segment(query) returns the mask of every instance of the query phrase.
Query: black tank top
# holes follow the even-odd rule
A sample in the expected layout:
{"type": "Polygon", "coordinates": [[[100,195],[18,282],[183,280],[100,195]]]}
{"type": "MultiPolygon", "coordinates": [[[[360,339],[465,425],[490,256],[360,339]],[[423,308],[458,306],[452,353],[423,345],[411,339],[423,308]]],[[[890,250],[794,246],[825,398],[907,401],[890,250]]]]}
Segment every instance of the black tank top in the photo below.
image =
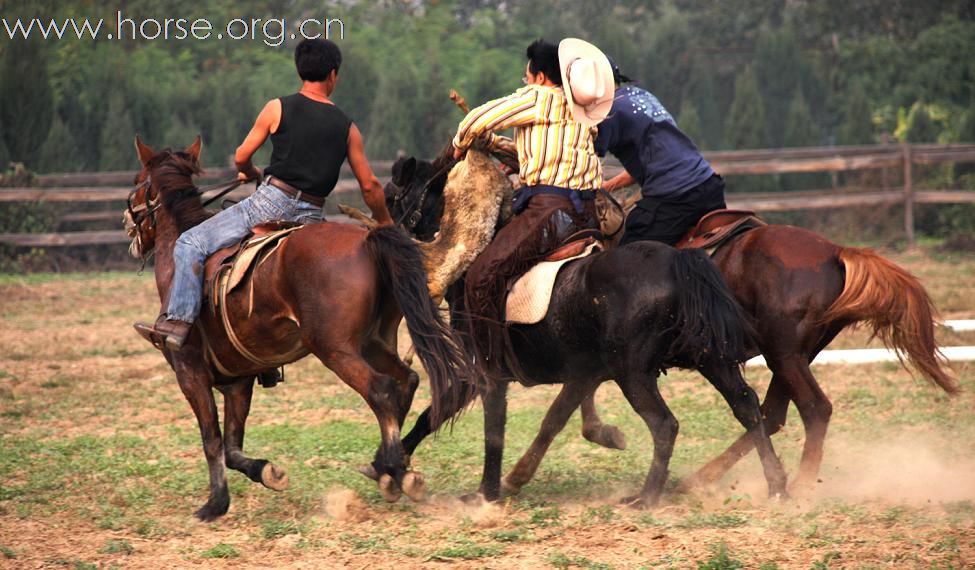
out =
{"type": "Polygon", "coordinates": [[[280,98],[282,111],[278,129],[271,134],[272,150],[269,166],[265,169],[265,173],[276,177],[305,193],[324,198],[332,191],[339,177],[340,168],[347,157],[347,142],[351,121],[336,105],[317,102],[298,93],[280,98]]]}

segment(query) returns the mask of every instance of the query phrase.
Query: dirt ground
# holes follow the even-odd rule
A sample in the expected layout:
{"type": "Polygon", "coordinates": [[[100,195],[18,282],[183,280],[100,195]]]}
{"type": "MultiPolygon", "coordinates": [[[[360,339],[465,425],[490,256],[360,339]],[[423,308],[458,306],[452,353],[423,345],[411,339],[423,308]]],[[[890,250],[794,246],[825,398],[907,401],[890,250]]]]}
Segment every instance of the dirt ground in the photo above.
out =
{"type": "MultiPolygon", "coordinates": [[[[819,484],[786,500],[768,500],[758,461],[750,455],[715,487],[683,495],[671,490],[658,508],[642,511],[619,505],[617,500],[639,487],[648,467],[652,442],[614,385],[601,388],[597,402],[607,421],[620,425],[631,442],[625,452],[600,449],[580,438],[578,416],[559,437],[535,480],[518,495],[499,504],[466,504],[458,496],[477,487],[482,442],[479,405],[472,408],[454,428],[418,450],[413,466],[425,473],[431,493],[425,502],[387,504],[355,468],[369,459],[379,437],[374,418],[354,393],[309,358],[288,368],[286,383],[272,390],[258,390],[250,420],[249,447],[289,469],[292,486],[277,494],[231,472],[231,512],[216,523],[199,523],[190,514],[205,501],[206,471],[194,420],[163,358],[132,331],[131,321],[152,317],[158,304],[151,276],[109,273],[59,276],[0,276],[0,568],[545,568],[974,568],[975,552],[975,364],[954,364],[965,393],[952,399],[893,364],[817,367],[815,372],[835,407],[819,484]]],[[[670,475],[674,484],[730,443],[739,431],[714,392],[695,375],[672,371],[660,383],[682,426],[670,475]]],[[[971,318],[975,313],[975,257],[942,259],[915,253],[895,257],[922,278],[947,318],[971,318]]],[[[526,446],[556,390],[512,388],[506,470],[526,446]]],[[[795,472],[804,433],[794,408],[785,429],[773,440],[791,475],[795,472]]],[[[747,376],[761,396],[768,381],[768,371],[750,369],[747,376]]],[[[840,347],[863,346],[866,336],[855,332],[836,340],[840,347]]],[[[942,333],[942,343],[975,344],[971,335],[942,333]]]]}

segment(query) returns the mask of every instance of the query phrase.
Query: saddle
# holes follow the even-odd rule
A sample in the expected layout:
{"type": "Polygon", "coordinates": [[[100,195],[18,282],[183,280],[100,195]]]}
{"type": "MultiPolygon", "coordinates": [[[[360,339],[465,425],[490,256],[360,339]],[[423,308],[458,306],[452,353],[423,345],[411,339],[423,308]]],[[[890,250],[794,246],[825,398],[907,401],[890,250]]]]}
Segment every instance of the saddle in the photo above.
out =
{"type": "MultiPolygon", "coordinates": [[[[253,272],[275,252],[289,235],[304,226],[300,223],[285,221],[272,221],[253,227],[251,235],[240,242],[217,251],[207,259],[204,271],[204,303],[213,316],[221,322],[229,341],[240,354],[252,362],[265,368],[272,368],[274,363],[268,363],[256,356],[242,344],[225,309],[227,297],[244,283],[248,285],[247,296],[248,300],[246,318],[252,314],[254,306],[253,272]]],[[[227,376],[235,375],[219,362],[204,334],[204,341],[208,358],[221,373],[227,376]]]]}
{"type": "Polygon", "coordinates": [[[767,225],[764,221],[757,217],[753,211],[724,209],[711,212],[703,216],[696,225],[674,246],[678,249],[684,249],[701,248],[714,250],[725,244],[732,238],[752,229],[767,225]]]}
{"type": "Polygon", "coordinates": [[[544,319],[547,313],[556,277],[563,266],[571,261],[585,257],[603,249],[594,235],[584,235],[580,232],[581,239],[573,239],[557,249],[523,275],[510,283],[505,303],[505,322],[509,324],[535,324],[544,319]]]}

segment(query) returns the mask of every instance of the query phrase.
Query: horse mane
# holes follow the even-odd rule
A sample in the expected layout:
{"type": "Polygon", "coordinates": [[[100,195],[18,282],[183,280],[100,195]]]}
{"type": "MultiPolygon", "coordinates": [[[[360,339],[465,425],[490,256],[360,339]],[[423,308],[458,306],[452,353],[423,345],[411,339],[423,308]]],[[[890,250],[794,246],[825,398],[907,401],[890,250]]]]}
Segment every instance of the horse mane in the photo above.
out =
{"type": "Polygon", "coordinates": [[[199,191],[192,179],[193,175],[200,174],[202,170],[197,160],[184,151],[174,151],[167,148],[152,158],[147,165],[153,172],[153,182],[158,192],[164,209],[172,216],[179,231],[183,232],[213,215],[202,206],[199,191]]]}

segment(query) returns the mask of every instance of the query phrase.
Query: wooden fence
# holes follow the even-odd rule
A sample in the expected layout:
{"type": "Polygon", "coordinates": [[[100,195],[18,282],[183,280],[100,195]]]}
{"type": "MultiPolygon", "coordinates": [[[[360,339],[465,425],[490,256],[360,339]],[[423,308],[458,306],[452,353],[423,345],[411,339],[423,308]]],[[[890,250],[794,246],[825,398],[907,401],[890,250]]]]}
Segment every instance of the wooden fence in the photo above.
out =
{"type": "MultiPolygon", "coordinates": [[[[952,162],[975,162],[975,144],[935,145],[903,145],[892,145],[801,148],[708,152],[704,155],[721,175],[749,175],[879,170],[897,170],[904,184],[878,189],[839,189],[766,193],[728,193],[728,207],[754,210],[760,212],[886,204],[904,204],[904,231],[910,245],[914,243],[914,206],[920,203],[975,203],[975,192],[946,189],[916,189],[913,180],[913,166],[952,162]]],[[[122,205],[131,188],[135,172],[119,172],[52,174],[39,176],[35,187],[0,188],[0,202],[58,202],[62,203],[103,202],[112,209],[105,211],[68,213],[61,217],[61,222],[105,222],[115,228],[120,227],[122,205]]],[[[33,234],[2,233],[0,228],[0,243],[29,247],[68,246],[102,244],[123,244],[129,241],[121,229],[33,234]]],[[[357,184],[346,167],[329,201],[333,208],[336,201],[361,205],[357,184]]],[[[209,169],[199,183],[232,178],[235,172],[230,169],[209,169]]],[[[389,172],[392,162],[375,160],[373,167],[380,174],[389,172]]],[[[252,185],[229,194],[228,198],[239,199],[250,193],[252,185]]],[[[609,160],[605,169],[608,177],[620,171],[620,165],[609,160]]]]}

